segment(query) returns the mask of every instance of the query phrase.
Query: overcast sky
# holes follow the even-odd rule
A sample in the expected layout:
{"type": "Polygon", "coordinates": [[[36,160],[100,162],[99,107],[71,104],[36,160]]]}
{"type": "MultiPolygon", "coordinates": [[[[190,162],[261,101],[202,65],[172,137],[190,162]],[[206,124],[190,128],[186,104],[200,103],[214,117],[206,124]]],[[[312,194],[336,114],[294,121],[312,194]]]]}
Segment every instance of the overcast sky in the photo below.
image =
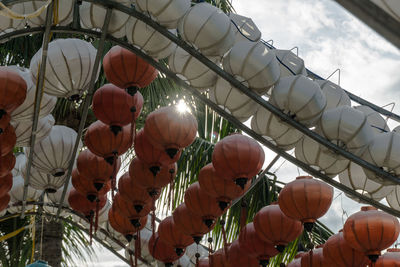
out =
{"type": "MultiPolygon", "coordinates": [[[[341,87],[378,105],[382,106],[398,100],[400,96],[400,51],[385,40],[333,1],[325,0],[234,0],[233,4],[237,13],[252,18],[261,31],[263,40],[274,39],[274,47],[285,49],[299,47],[299,56],[303,58],[307,67],[323,77],[328,77],[336,68],[341,68],[341,87]]],[[[358,210],[360,205],[335,191],[336,198],[329,212],[321,221],[326,224],[334,231],[340,230],[346,217],[342,215],[344,210],[349,214],[358,210]]],[[[120,267],[126,265],[113,255],[104,249],[96,249],[98,253],[98,261],[89,264],[86,266],[106,267],[120,267]]],[[[288,163],[284,163],[278,172],[278,178],[286,182],[294,179],[298,172],[297,168],[288,163]]],[[[394,111],[400,114],[400,107],[396,105],[394,111]]],[[[273,153],[267,153],[268,160],[273,157],[273,153]]],[[[331,80],[337,83],[337,75],[331,80]]],[[[391,128],[397,125],[392,123],[391,128]]],[[[279,166],[280,162],[275,166],[279,166]]]]}

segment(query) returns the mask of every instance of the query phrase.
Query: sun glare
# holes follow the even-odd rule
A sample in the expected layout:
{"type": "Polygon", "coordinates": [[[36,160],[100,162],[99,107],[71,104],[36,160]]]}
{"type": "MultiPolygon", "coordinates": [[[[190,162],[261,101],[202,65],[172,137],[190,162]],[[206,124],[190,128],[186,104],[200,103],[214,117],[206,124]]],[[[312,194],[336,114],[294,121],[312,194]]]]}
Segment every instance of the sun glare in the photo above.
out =
{"type": "Polygon", "coordinates": [[[177,103],[176,107],[179,113],[185,113],[190,111],[189,108],[183,99],[182,99],[177,103]]]}

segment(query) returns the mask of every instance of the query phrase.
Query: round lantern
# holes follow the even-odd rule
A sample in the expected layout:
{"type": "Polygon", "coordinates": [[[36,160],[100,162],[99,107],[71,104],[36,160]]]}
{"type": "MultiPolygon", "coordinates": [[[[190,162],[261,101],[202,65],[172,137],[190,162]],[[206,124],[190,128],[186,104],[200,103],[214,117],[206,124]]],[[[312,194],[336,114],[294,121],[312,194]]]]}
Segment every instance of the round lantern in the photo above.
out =
{"type": "Polygon", "coordinates": [[[10,173],[14,167],[16,163],[16,158],[13,153],[12,151],[6,155],[2,157],[0,157],[0,177],[2,177],[10,173]]]}
{"type": "Polygon", "coordinates": [[[157,76],[158,72],[155,68],[132,52],[119,46],[113,46],[104,57],[103,62],[103,66],[106,78],[113,84],[121,88],[126,88],[128,92],[132,95],[140,88],[143,88],[149,85],[157,76]]]}
{"type": "Polygon", "coordinates": [[[135,8],[139,9],[142,12],[147,12],[160,24],[170,29],[174,29],[177,28],[179,20],[182,18],[189,9],[192,3],[188,0],[166,0],[158,1],[157,3],[150,0],[136,0],[136,4],[135,8]]]}
{"type": "Polygon", "coordinates": [[[251,18],[239,15],[240,14],[233,13],[229,13],[228,15],[234,27],[232,27],[235,34],[235,43],[248,40],[251,41],[256,42],[260,41],[261,37],[261,33],[260,31],[251,18]]]}
{"type": "Polygon", "coordinates": [[[234,87],[230,86],[232,85],[224,79],[220,77],[218,77],[216,84],[214,88],[210,89],[209,93],[210,95],[210,99],[221,107],[226,111],[227,111],[235,117],[242,122],[246,121],[257,111],[258,105],[250,98],[234,87]]]}
{"type": "MultiPolygon", "coordinates": [[[[122,244],[123,244],[124,247],[129,244],[129,243],[123,235],[115,230],[116,229],[113,229],[108,220],[105,224],[104,228],[110,235],[112,237],[118,241],[119,241],[120,245],[113,240],[105,237],[104,240],[108,243],[115,249],[118,251],[119,250],[122,248],[120,244],[122,244]]],[[[103,234],[101,232],[97,232],[97,235],[100,236],[103,234]]]]}
{"type": "MultiPolygon", "coordinates": [[[[175,49],[169,58],[168,63],[171,70],[172,71],[177,74],[178,77],[185,81],[192,87],[201,90],[210,88],[214,86],[217,80],[218,75],[197,59],[192,56],[187,52],[178,46],[175,49]]],[[[208,58],[215,64],[219,65],[219,58],[215,57],[208,58]]]]}
{"type": "MultiPolygon", "coordinates": [[[[13,178],[13,185],[9,193],[11,197],[11,201],[14,202],[22,202],[23,200],[24,183],[25,181],[23,177],[21,176],[16,176],[14,177],[13,178]]],[[[36,190],[31,187],[28,187],[26,201],[37,201],[41,195],[42,191],[36,190]]]]}
{"type": "MultiPolygon", "coordinates": [[[[97,52],[91,43],[78,39],[74,39],[57,39],[49,43],[48,53],[45,77],[44,88],[45,93],[58,97],[66,97],[71,99],[75,99],[79,98],[83,91],[87,90],[93,70],[96,53],[97,52]]],[[[38,77],[42,56],[42,48],[31,58],[30,68],[34,83],[36,84],[38,77]]],[[[66,1],[71,3],[74,1],[66,1]]]]}
{"type": "Polygon", "coordinates": [[[302,223],[300,221],[292,219],[286,216],[281,210],[278,204],[274,203],[270,205],[265,207],[258,211],[253,220],[254,227],[257,234],[259,238],[266,242],[274,244],[279,252],[283,252],[284,248],[292,241],[296,239],[302,233],[303,229],[302,223]]]}
{"type": "Polygon", "coordinates": [[[250,188],[251,182],[249,181],[245,184],[243,189],[235,184],[232,180],[228,180],[224,179],[217,174],[211,162],[202,168],[199,173],[198,177],[198,181],[202,191],[215,198],[219,205],[221,210],[225,210],[227,206],[231,203],[231,201],[241,196],[250,188]]]}
{"type": "MultiPolygon", "coordinates": [[[[30,147],[30,138],[32,134],[32,121],[23,121],[21,122],[11,122],[11,125],[14,127],[16,136],[16,146],[21,147],[30,147]]],[[[48,115],[40,119],[39,119],[36,132],[36,137],[35,141],[38,143],[49,135],[55,122],[53,115],[48,115]]]]}
{"type": "Polygon", "coordinates": [[[204,235],[213,229],[215,225],[215,223],[209,227],[204,224],[201,217],[195,214],[192,214],[187,208],[185,203],[181,203],[173,212],[173,217],[174,223],[178,226],[182,233],[192,236],[194,240],[198,245],[204,235]]]}
{"type": "Polygon", "coordinates": [[[178,27],[181,37],[186,41],[192,44],[201,51],[201,53],[207,56],[222,56],[233,46],[235,37],[232,25],[228,16],[220,9],[206,2],[194,4],[180,21],[178,27]]]}
{"type": "MultiPolygon", "coordinates": [[[[71,158],[77,136],[77,133],[72,129],[68,127],[59,125],[56,125],[52,127],[49,135],[38,143],[37,142],[33,148],[33,158],[32,163],[35,168],[39,171],[50,174],[56,177],[60,177],[64,175],[69,167],[70,161],[76,159],[71,158]]],[[[29,148],[27,148],[26,154],[29,155],[29,148]]],[[[81,147],[81,142],[78,146],[81,147]]]]}
{"type": "Polygon", "coordinates": [[[322,116],[317,130],[322,133],[327,139],[341,147],[358,156],[360,156],[364,151],[373,138],[374,134],[370,126],[364,113],[348,106],[342,106],[325,111],[322,116]]]}
{"type": "MultiPolygon", "coordinates": [[[[142,226],[140,220],[141,217],[145,217],[146,216],[150,213],[152,206],[151,200],[146,203],[140,203],[140,204],[137,202],[133,203],[130,201],[126,201],[118,192],[114,197],[113,201],[113,205],[119,212],[122,216],[128,218],[133,226],[136,227],[140,227],[142,226]]],[[[134,198],[134,196],[132,196],[132,201],[134,198]]]]}
{"type": "MultiPolygon", "coordinates": [[[[311,250],[303,255],[301,257],[301,267],[332,267],[337,266],[327,263],[323,255],[323,248],[317,248],[312,250],[311,250]]],[[[346,267],[350,265],[345,265],[346,267]]]]}
{"type": "Polygon", "coordinates": [[[361,105],[362,106],[357,106],[353,108],[355,109],[362,112],[366,115],[367,121],[370,126],[375,134],[378,134],[386,132],[390,132],[390,128],[388,127],[387,122],[381,115],[381,114],[371,108],[370,107],[361,105]]]}
{"type": "Polygon", "coordinates": [[[223,64],[224,70],[233,75],[239,80],[245,83],[250,88],[261,94],[267,93],[270,88],[280,79],[280,68],[274,51],[268,49],[265,45],[260,42],[241,41],[235,44],[229,53],[225,57],[223,60],[223,64]]]}
{"type": "Polygon", "coordinates": [[[228,261],[231,265],[232,266],[240,266],[255,267],[259,267],[259,263],[257,259],[251,256],[246,253],[243,253],[243,249],[240,246],[239,240],[235,240],[229,247],[228,252],[228,261]]]}
{"type": "Polygon", "coordinates": [[[397,218],[384,212],[379,211],[375,208],[370,206],[362,207],[360,211],[350,216],[346,221],[343,228],[343,232],[344,238],[348,244],[348,245],[357,250],[363,252],[374,263],[380,255],[381,251],[389,247],[397,240],[400,229],[400,225],[397,218]]]}
{"type": "Polygon", "coordinates": [[[374,266],[377,267],[399,267],[400,265],[400,249],[394,248],[389,248],[386,253],[381,256],[377,261],[374,266]]]}
{"type": "Polygon", "coordinates": [[[364,267],[368,264],[368,259],[363,253],[356,250],[349,246],[343,236],[343,232],[341,230],[339,233],[332,236],[325,242],[323,249],[323,256],[326,262],[333,266],[338,267],[342,266],[353,267],[364,267]]]}
{"type": "MultiPolygon", "coordinates": [[[[57,24],[65,26],[71,23],[73,19],[74,1],[69,0],[65,1],[59,1],[55,6],[55,11],[57,15],[57,24]]],[[[35,12],[48,2],[44,0],[40,0],[38,1],[30,1],[22,3],[24,10],[24,14],[29,14],[35,12]]],[[[44,11],[38,16],[36,16],[27,20],[27,24],[32,27],[36,27],[45,26],[46,18],[46,11],[44,11]]]]}
{"type": "MultiPolygon", "coordinates": [[[[39,190],[43,190],[47,192],[48,193],[54,193],[60,188],[64,185],[67,178],[67,176],[65,175],[57,177],[53,176],[50,174],[39,171],[35,168],[31,166],[30,173],[29,177],[30,175],[29,185],[35,189],[39,190]]],[[[24,165],[21,170],[22,175],[26,180],[27,178],[27,164],[24,165]]]]}
{"type": "Polygon", "coordinates": [[[281,78],[289,76],[298,75],[300,75],[307,76],[307,72],[304,63],[304,61],[290,50],[282,50],[276,49],[274,51],[278,60],[280,64],[281,76],[281,78]]]}
{"type": "Polygon", "coordinates": [[[76,168],[72,170],[72,174],[71,181],[74,187],[79,193],[83,195],[91,202],[95,201],[95,200],[104,195],[111,189],[111,181],[110,181],[106,178],[108,182],[107,182],[99,177],[88,177],[82,176],[76,168]],[[95,185],[102,182],[103,186],[99,187],[95,185]]]}
{"type": "MultiPolygon", "coordinates": [[[[13,19],[3,15],[1,16],[0,17],[0,35],[4,33],[7,33],[12,31],[21,29],[25,27],[25,21],[20,19],[13,19]]],[[[23,6],[20,2],[20,4],[15,4],[7,7],[9,8],[14,12],[18,14],[23,14],[24,12],[23,6]]]]}
{"type": "Polygon", "coordinates": [[[344,171],[348,168],[350,161],[343,157],[334,155],[332,152],[323,149],[321,145],[309,137],[305,135],[297,144],[295,148],[295,155],[297,159],[324,173],[328,176],[332,178],[344,171]]]}
{"type": "Polygon", "coordinates": [[[134,122],[140,115],[143,105],[143,96],[138,92],[132,96],[120,88],[112,84],[104,85],[96,91],[93,97],[93,104],[92,106],[94,114],[99,120],[106,124],[110,125],[110,128],[115,134],[122,130],[122,127],[134,122]]]}
{"type": "Polygon", "coordinates": [[[125,201],[132,202],[133,206],[137,206],[137,209],[143,209],[146,204],[150,202],[151,204],[151,198],[147,191],[138,184],[136,180],[132,179],[129,175],[129,173],[124,173],[121,177],[118,182],[119,194],[120,192],[121,197],[125,199],[125,201]]]}
{"type": "Polygon", "coordinates": [[[239,237],[239,244],[241,248],[251,256],[252,256],[258,260],[260,265],[264,267],[268,265],[269,259],[280,253],[275,248],[272,243],[269,243],[261,240],[258,236],[254,227],[253,223],[248,223],[241,231],[239,237]]]}
{"type": "Polygon", "coordinates": [[[140,218],[140,221],[138,225],[142,225],[140,227],[136,227],[132,225],[132,224],[128,218],[121,215],[119,210],[117,210],[114,205],[113,208],[110,209],[108,214],[109,222],[112,228],[113,228],[124,236],[127,240],[129,242],[132,240],[133,236],[136,232],[141,230],[146,224],[147,218],[147,216],[140,218]]]}
{"type": "Polygon", "coordinates": [[[227,251],[225,248],[221,248],[217,250],[212,254],[208,256],[208,265],[204,265],[206,266],[215,267],[221,267],[230,266],[230,262],[229,264],[228,259],[227,251]]]}
{"type": "Polygon", "coordinates": [[[168,106],[157,109],[149,114],[146,119],[144,128],[144,132],[149,141],[157,148],[164,149],[171,158],[175,157],[180,148],[184,148],[190,145],[195,140],[198,126],[196,118],[190,113],[186,111],[182,111],[176,106],[168,106]]]}
{"type": "Polygon", "coordinates": [[[0,157],[6,156],[8,154],[12,151],[16,143],[16,136],[14,128],[9,124],[5,129],[1,131],[0,136],[0,157]]]}
{"type": "Polygon", "coordinates": [[[301,75],[287,77],[281,78],[274,88],[271,95],[270,102],[275,106],[282,110],[285,113],[291,116],[296,120],[308,126],[312,126],[315,125],[321,116],[326,106],[327,101],[318,84],[314,82],[305,76],[301,75]]]}
{"type": "MultiPolygon", "coordinates": [[[[173,42],[142,21],[137,19],[133,17],[130,17],[126,25],[126,35],[129,43],[139,47],[142,49],[150,56],[157,59],[162,59],[167,57],[171,55],[176,46],[173,42]]],[[[176,34],[176,30],[170,30],[172,34],[176,34]]]]}
{"type": "Polygon", "coordinates": [[[0,211],[2,211],[6,209],[10,201],[10,195],[8,194],[3,195],[5,196],[0,197],[0,211]]]}
{"type": "MultiPolygon", "coordinates": [[[[52,214],[57,214],[58,210],[58,205],[60,204],[64,187],[60,187],[55,193],[47,194],[46,195],[46,196],[49,201],[49,202],[53,204],[53,206],[44,205],[43,208],[45,212],[52,214]]],[[[69,208],[68,197],[64,197],[62,204],[62,207],[67,207],[65,208],[69,208]]],[[[73,187],[71,181],[67,186],[66,196],[68,196],[73,187]]],[[[60,216],[68,216],[68,211],[63,209],[60,214],[60,216]]]]}
{"type": "Polygon", "coordinates": [[[332,202],[333,196],[333,188],[330,186],[309,176],[298,176],[296,180],[289,183],[280,191],[278,199],[279,205],[280,208],[285,215],[291,218],[302,221],[306,230],[311,231],[314,223],[317,219],[323,216],[328,210],[332,202]]]}
{"type": "Polygon", "coordinates": [[[266,109],[260,106],[259,105],[257,111],[252,118],[251,122],[251,126],[252,130],[259,134],[263,136],[268,140],[275,144],[279,147],[285,150],[290,150],[295,147],[296,143],[304,136],[301,132],[285,123],[276,116],[266,109]]]}
{"type": "Polygon", "coordinates": [[[210,228],[215,222],[215,219],[222,215],[222,214],[230,203],[227,205],[222,205],[225,209],[222,210],[216,198],[208,195],[205,191],[201,189],[199,183],[197,182],[189,186],[185,193],[184,197],[184,201],[188,210],[193,214],[201,217],[205,225],[210,228]]]}
{"type": "Polygon", "coordinates": [[[27,85],[24,79],[20,76],[18,72],[15,71],[10,68],[4,66],[0,66],[0,118],[7,113],[9,114],[13,111],[19,106],[23,103],[26,97],[27,89],[27,85]]]}
{"type": "Polygon", "coordinates": [[[8,126],[10,124],[11,118],[9,114],[6,113],[2,115],[0,119],[0,132],[3,132],[8,126]]]}
{"type": "Polygon", "coordinates": [[[173,262],[181,257],[182,255],[178,256],[173,247],[167,244],[159,237],[158,233],[154,233],[156,234],[153,234],[149,241],[148,247],[149,249],[150,254],[156,259],[166,264],[164,265],[166,266],[173,266],[173,262]]]}
{"type": "MultiPolygon", "coordinates": [[[[83,28],[88,29],[102,29],[105,19],[107,10],[103,6],[90,3],[86,2],[82,2],[79,9],[80,13],[81,24],[83,28]]],[[[108,26],[107,32],[113,36],[117,38],[121,38],[125,36],[125,25],[129,19],[129,15],[113,8],[112,12],[110,22],[108,26]]],[[[120,0],[118,1],[114,1],[119,3],[124,4],[125,0],[120,0]]]]}
{"type": "Polygon", "coordinates": [[[325,110],[327,110],[341,106],[351,106],[351,102],[350,98],[347,94],[339,85],[335,84],[328,80],[315,80],[315,81],[320,87],[327,100],[327,104],[325,110]]]}
{"type": "Polygon", "coordinates": [[[2,197],[8,193],[11,189],[13,185],[13,177],[11,173],[9,173],[5,175],[1,177],[0,178],[0,197],[2,197]]]}
{"type": "MultiPolygon", "coordinates": [[[[395,186],[385,186],[377,182],[370,179],[366,176],[364,171],[362,167],[352,162],[350,162],[348,169],[343,172],[339,174],[339,182],[354,190],[361,194],[365,195],[377,201],[379,201],[390,194],[394,191],[395,186]]],[[[346,194],[347,197],[351,198],[356,201],[361,202],[358,198],[346,194]]]]}
{"type": "Polygon", "coordinates": [[[14,177],[17,176],[21,175],[21,171],[23,166],[25,166],[27,159],[26,155],[23,153],[17,153],[15,154],[16,158],[16,162],[13,169],[11,171],[14,177]]]}
{"type": "Polygon", "coordinates": [[[192,237],[188,235],[183,234],[177,225],[175,224],[172,216],[168,216],[170,217],[167,217],[161,221],[158,227],[158,234],[161,240],[167,244],[175,248],[175,251],[178,256],[181,256],[187,246],[191,245],[194,241],[192,237]]]}
{"type": "MultiPolygon", "coordinates": [[[[28,121],[32,123],[34,114],[34,110],[36,89],[36,84],[33,83],[32,78],[32,74],[29,69],[17,66],[8,66],[13,70],[17,71],[20,75],[25,81],[27,85],[27,92],[26,97],[23,103],[13,111],[11,112],[12,120],[13,122],[17,122],[28,121]]],[[[55,106],[57,101],[56,97],[45,94],[43,94],[41,100],[40,106],[39,119],[43,118],[50,114],[53,110],[55,106]]]]}
{"type": "Polygon", "coordinates": [[[261,169],[264,163],[265,155],[261,146],[253,139],[240,134],[234,134],[224,138],[216,144],[212,156],[212,163],[218,175],[227,180],[232,180],[243,189],[248,180],[254,177],[261,169]]]}

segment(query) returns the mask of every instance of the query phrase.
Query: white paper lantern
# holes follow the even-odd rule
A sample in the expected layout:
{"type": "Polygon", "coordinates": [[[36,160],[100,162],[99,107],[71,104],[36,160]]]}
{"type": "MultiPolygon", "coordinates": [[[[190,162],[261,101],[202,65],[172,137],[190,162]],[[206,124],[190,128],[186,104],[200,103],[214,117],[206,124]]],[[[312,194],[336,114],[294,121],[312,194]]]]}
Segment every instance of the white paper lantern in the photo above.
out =
{"type": "Polygon", "coordinates": [[[229,18],[223,11],[216,7],[205,2],[194,4],[180,21],[178,27],[181,38],[192,44],[199,49],[201,53],[207,56],[222,56],[233,46],[235,38],[233,27],[229,18]]]}
{"type": "MultiPolygon", "coordinates": [[[[4,16],[0,13],[0,33],[6,33],[24,28],[25,24],[25,20],[9,18],[8,16],[4,16]]],[[[23,14],[24,12],[23,6],[20,2],[20,4],[16,4],[8,7],[9,8],[14,12],[19,14],[23,14]]]]}
{"type": "Polygon", "coordinates": [[[276,49],[274,51],[279,62],[280,66],[281,74],[281,78],[283,77],[297,75],[302,75],[307,76],[307,72],[304,63],[304,61],[290,50],[282,50],[276,49]]]}
{"type": "Polygon", "coordinates": [[[321,90],[318,84],[302,75],[298,75],[281,78],[272,91],[270,102],[287,114],[294,117],[294,119],[308,126],[312,126],[315,125],[321,116],[326,106],[326,99],[321,90]]]}
{"type": "MultiPolygon", "coordinates": [[[[129,42],[143,50],[150,56],[157,59],[162,59],[167,57],[171,55],[177,45],[145,23],[133,17],[130,17],[126,25],[126,35],[129,42]]],[[[176,34],[176,30],[171,30],[172,34],[176,34]]]]}
{"type": "Polygon", "coordinates": [[[369,107],[367,106],[361,105],[363,106],[359,106],[353,107],[357,110],[362,112],[366,115],[368,124],[369,124],[375,134],[378,134],[386,132],[390,132],[390,128],[388,126],[386,121],[380,114],[369,107]]]}
{"type": "Polygon", "coordinates": [[[399,211],[400,209],[400,186],[398,185],[394,187],[393,191],[389,194],[387,195],[386,199],[390,207],[394,209],[399,211]]]}
{"type": "MultiPolygon", "coordinates": [[[[44,85],[44,90],[47,94],[59,97],[66,97],[74,99],[82,94],[88,87],[94,67],[94,63],[97,51],[91,43],[78,39],[69,38],[71,39],[59,39],[52,41],[49,45],[46,69],[44,85]]],[[[36,84],[37,79],[41,62],[42,52],[42,47],[32,58],[30,65],[33,81],[36,84]]]]}
{"type": "Polygon", "coordinates": [[[5,210],[0,211],[0,218],[4,216],[6,214],[7,210],[8,209],[3,209],[5,210]]]}
{"type": "MultiPolygon", "coordinates": [[[[74,130],[65,126],[55,125],[48,136],[40,142],[36,144],[33,149],[33,159],[32,163],[35,168],[39,171],[58,177],[63,176],[66,172],[69,166],[71,160],[76,160],[72,158],[71,159],[74,146],[76,140],[77,134],[74,130]]],[[[29,155],[29,148],[27,148],[26,154],[29,155]]],[[[81,147],[81,144],[78,146],[81,147]]]]}
{"type": "MultiPolygon", "coordinates": [[[[202,63],[188,53],[180,47],[176,47],[176,48],[170,57],[168,62],[171,70],[175,73],[182,79],[193,87],[201,90],[210,88],[214,86],[217,80],[218,75],[202,63]]],[[[219,64],[219,60],[216,58],[210,58],[211,61],[216,64],[219,64]]]]}
{"type": "Polygon", "coordinates": [[[135,8],[136,8],[141,12],[148,13],[160,24],[166,27],[166,28],[173,29],[177,28],[179,20],[184,16],[189,9],[191,5],[191,0],[160,0],[156,1],[152,0],[136,0],[136,4],[135,8]]]}
{"type": "Polygon", "coordinates": [[[400,126],[398,126],[396,127],[391,131],[398,133],[400,133],[400,126]]]}
{"type": "MultiPolygon", "coordinates": [[[[61,200],[62,194],[64,189],[63,185],[62,187],[58,189],[55,193],[46,194],[46,199],[47,197],[48,202],[52,203],[55,206],[48,206],[44,205],[43,208],[47,213],[53,214],[57,214],[58,210],[58,206],[61,200]]],[[[63,207],[69,208],[68,197],[69,193],[72,189],[73,187],[71,181],[68,185],[65,197],[62,204],[63,207]]],[[[69,213],[66,209],[62,209],[60,215],[64,217],[68,217],[72,213],[69,213]]]]}
{"type": "MultiPolygon", "coordinates": [[[[103,6],[87,2],[83,2],[80,6],[80,14],[81,24],[83,28],[90,29],[102,29],[105,19],[107,10],[103,6]]],[[[113,9],[111,17],[110,22],[108,26],[108,33],[117,38],[121,38],[125,36],[125,26],[129,18],[129,15],[120,11],[113,9]]],[[[114,1],[116,2],[124,4],[126,1],[114,1]]]]}
{"type": "MultiPolygon", "coordinates": [[[[23,202],[24,183],[25,181],[23,177],[19,175],[13,177],[13,185],[9,193],[11,198],[10,202],[14,204],[23,202]]],[[[42,193],[42,191],[34,189],[33,188],[28,186],[27,190],[26,201],[38,201],[40,196],[42,193]]],[[[8,208],[8,209],[10,213],[18,213],[22,211],[22,206],[16,206],[8,208]]],[[[26,205],[25,211],[26,210],[31,210],[35,207],[32,205],[26,205]]]]}
{"type": "MultiPolygon", "coordinates": [[[[368,162],[390,173],[395,176],[400,176],[400,134],[393,132],[389,132],[387,133],[382,133],[375,136],[370,144],[361,157],[368,162]]],[[[367,177],[375,181],[384,185],[390,185],[395,183],[377,175],[373,172],[365,168],[364,167],[364,171],[367,177]]]]}
{"type": "Polygon", "coordinates": [[[244,122],[250,118],[257,110],[257,104],[253,100],[237,89],[231,86],[231,84],[224,79],[219,77],[214,88],[210,89],[209,93],[210,95],[210,99],[221,107],[242,122],[244,122]]]}
{"type": "MultiPolygon", "coordinates": [[[[30,177],[29,184],[32,188],[45,191],[50,194],[54,193],[65,184],[66,179],[66,175],[61,176],[59,177],[55,177],[52,175],[47,173],[41,172],[37,170],[33,167],[31,167],[30,172],[30,177]]],[[[26,165],[22,168],[21,172],[24,178],[27,179],[27,167],[26,165]]]]}
{"type": "Polygon", "coordinates": [[[261,32],[251,18],[243,16],[233,13],[229,13],[228,15],[233,25],[233,30],[235,34],[235,43],[242,41],[249,41],[256,42],[260,41],[261,37],[261,32]]]}
{"type": "Polygon", "coordinates": [[[15,155],[16,157],[16,162],[13,169],[12,168],[12,173],[13,177],[15,177],[23,174],[21,174],[22,167],[26,164],[27,158],[25,154],[23,153],[19,153],[15,155]]]}
{"type": "MultiPolygon", "coordinates": [[[[27,85],[27,95],[22,105],[15,109],[11,114],[11,121],[16,122],[28,121],[33,122],[36,88],[36,84],[33,83],[32,78],[32,74],[29,69],[17,66],[8,66],[12,69],[18,72],[25,81],[27,85]]],[[[43,93],[40,106],[39,118],[45,117],[51,113],[56,105],[57,99],[56,97],[48,95],[43,93]]]]}
{"type": "MultiPolygon", "coordinates": [[[[11,122],[11,125],[14,127],[17,138],[16,146],[21,147],[30,147],[30,138],[32,134],[32,121],[23,121],[21,122],[11,122]]],[[[36,143],[38,143],[42,140],[48,136],[55,122],[53,115],[48,115],[40,119],[39,119],[37,127],[36,136],[36,143]]]]}
{"type": "MultiPolygon", "coordinates": [[[[339,181],[344,185],[350,188],[359,193],[369,197],[377,201],[381,200],[388,195],[394,190],[394,186],[385,186],[374,181],[368,178],[365,174],[362,168],[358,165],[352,162],[350,162],[348,169],[343,172],[339,175],[339,181]]],[[[354,199],[355,201],[360,202],[360,200],[352,196],[345,194],[350,198],[354,199]]]]}
{"type": "Polygon", "coordinates": [[[296,143],[302,138],[303,134],[299,131],[285,123],[266,109],[260,106],[251,121],[251,128],[257,133],[261,135],[266,137],[267,140],[271,141],[279,147],[285,150],[289,150],[295,147],[296,143]]]}
{"type": "MultiPolygon", "coordinates": [[[[72,22],[73,18],[73,13],[75,0],[63,0],[61,1],[56,1],[55,4],[57,8],[57,16],[53,15],[57,20],[58,24],[63,26],[67,25],[72,22]]],[[[35,0],[33,1],[27,1],[22,3],[24,9],[22,14],[29,14],[34,12],[40,8],[48,2],[45,0],[39,1],[35,0]]],[[[27,21],[28,25],[32,27],[39,27],[45,25],[46,17],[46,9],[38,16],[33,18],[29,18],[27,21]]]]}
{"type": "Polygon", "coordinates": [[[327,104],[325,110],[327,110],[341,106],[351,106],[351,101],[348,95],[347,94],[339,85],[335,84],[328,80],[315,80],[316,83],[318,83],[321,89],[327,100],[327,104]]]}
{"type": "Polygon", "coordinates": [[[330,177],[333,177],[342,172],[348,167],[350,161],[343,157],[332,156],[332,152],[321,149],[321,145],[309,137],[305,135],[297,144],[295,150],[295,155],[297,159],[324,173],[325,174],[330,177]]]}
{"type": "Polygon", "coordinates": [[[319,132],[329,140],[344,149],[358,156],[360,156],[365,150],[374,137],[374,133],[368,123],[366,115],[362,112],[348,106],[342,106],[324,112],[321,118],[320,123],[318,126],[319,132]]]}
{"type": "Polygon", "coordinates": [[[225,71],[238,78],[238,80],[243,81],[246,85],[260,94],[264,94],[280,79],[280,68],[274,51],[268,49],[265,45],[260,42],[241,41],[235,44],[229,53],[223,58],[223,67],[225,71]]]}

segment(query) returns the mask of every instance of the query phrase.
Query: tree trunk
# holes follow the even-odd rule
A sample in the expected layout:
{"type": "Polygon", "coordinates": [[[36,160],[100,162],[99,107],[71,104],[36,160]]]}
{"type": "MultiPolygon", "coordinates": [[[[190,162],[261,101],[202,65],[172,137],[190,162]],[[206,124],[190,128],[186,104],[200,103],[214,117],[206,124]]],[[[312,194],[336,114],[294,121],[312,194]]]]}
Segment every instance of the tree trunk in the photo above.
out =
{"type": "Polygon", "coordinates": [[[53,221],[48,222],[44,219],[43,228],[42,247],[41,244],[41,232],[42,226],[40,221],[36,226],[37,228],[36,237],[36,255],[35,259],[47,261],[51,267],[61,267],[62,255],[63,226],[61,222],[57,222],[53,221]]]}

